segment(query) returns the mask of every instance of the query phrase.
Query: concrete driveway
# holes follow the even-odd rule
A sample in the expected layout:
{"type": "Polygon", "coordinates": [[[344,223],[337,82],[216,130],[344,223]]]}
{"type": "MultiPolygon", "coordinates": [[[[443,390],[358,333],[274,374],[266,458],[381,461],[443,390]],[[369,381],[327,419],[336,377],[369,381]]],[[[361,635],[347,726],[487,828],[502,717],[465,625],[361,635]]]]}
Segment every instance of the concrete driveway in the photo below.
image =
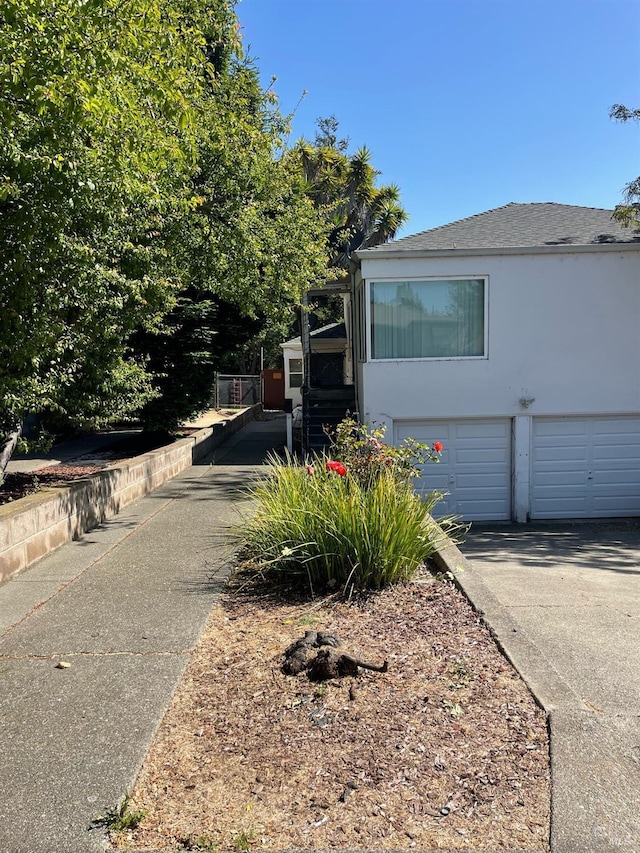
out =
{"type": "Polygon", "coordinates": [[[550,716],[553,784],[552,819],[552,849],[558,853],[578,851],[640,851],[640,519],[620,522],[577,523],[486,526],[474,525],[461,549],[467,563],[462,559],[458,578],[477,608],[482,611],[499,641],[550,716]]]}

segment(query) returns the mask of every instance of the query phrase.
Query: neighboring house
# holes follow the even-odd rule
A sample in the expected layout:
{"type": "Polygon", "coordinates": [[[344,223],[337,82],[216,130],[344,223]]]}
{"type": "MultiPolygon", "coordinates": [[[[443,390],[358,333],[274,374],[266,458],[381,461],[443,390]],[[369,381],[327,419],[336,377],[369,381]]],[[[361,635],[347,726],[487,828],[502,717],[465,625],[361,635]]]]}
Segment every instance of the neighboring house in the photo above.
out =
{"type": "Polygon", "coordinates": [[[285,397],[290,398],[294,408],[302,406],[300,435],[304,452],[316,452],[326,447],[329,441],[326,430],[332,431],[348,412],[355,413],[352,348],[350,342],[347,323],[341,321],[308,332],[309,351],[305,358],[302,337],[295,338],[282,344],[285,369],[285,397]],[[305,363],[308,367],[309,376],[305,376],[305,363]]]}
{"type": "MultiPolygon", "coordinates": [[[[311,385],[316,388],[331,388],[352,383],[351,351],[348,345],[345,323],[333,323],[310,332],[311,352],[310,356],[311,376],[311,385]]],[[[301,337],[297,337],[282,344],[285,372],[285,397],[292,398],[294,407],[302,404],[302,389],[304,382],[304,362],[301,337]]]]}
{"type": "Polygon", "coordinates": [[[449,493],[442,510],[473,520],[488,520],[619,517],[640,515],[640,232],[621,228],[611,217],[612,211],[548,203],[512,204],[358,253],[353,282],[355,376],[360,416],[370,424],[386,424],[387,439],[397,443],[408,436],[429,443],[439,439],[445,447],[440,464],[426,466],[422,485],[449,493]]]}
{"type": "Polygon", "coordinates": [[[299,336],[280,345],[283,351],[285,386],[285,398],[291,399],[294,408],[302,404],[302,392],[304,373],[303,365],[304,363],[301,339],[299,336]]]}

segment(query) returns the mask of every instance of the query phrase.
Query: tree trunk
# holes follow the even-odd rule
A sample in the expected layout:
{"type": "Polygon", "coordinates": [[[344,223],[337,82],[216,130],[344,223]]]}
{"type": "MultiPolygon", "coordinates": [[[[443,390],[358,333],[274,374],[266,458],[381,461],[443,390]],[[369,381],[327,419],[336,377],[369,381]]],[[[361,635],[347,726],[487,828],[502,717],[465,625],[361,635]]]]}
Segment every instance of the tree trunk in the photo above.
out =
{"type": "Polygon", "coordinates": [[[19,438],[20,438],[22,431],[22,425],[18,424],[14,428],[12,432],[10,432],[4,442],[0,446],[0,478],[2,477],[13,454],[19,438]]]}

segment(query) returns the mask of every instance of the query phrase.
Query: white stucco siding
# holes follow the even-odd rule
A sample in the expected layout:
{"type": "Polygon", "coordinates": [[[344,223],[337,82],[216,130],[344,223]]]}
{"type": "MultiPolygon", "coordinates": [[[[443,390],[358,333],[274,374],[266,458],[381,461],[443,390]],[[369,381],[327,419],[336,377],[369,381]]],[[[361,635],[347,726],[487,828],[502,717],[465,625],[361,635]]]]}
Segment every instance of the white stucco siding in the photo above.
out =
{"type": "Polygon", "coordinates": [[[355,361],[354,370],[356,397],[356,406],[359,416],[363,413],[362,404],[362,393],[366,353],[366,293],[361,273],[358,269],[354,276],[354,285],[352,306],[353,316],[353,323],[352,327],[353,341],[352,340],[355,361]]]}
{"type": "Polygon", "coordinates": [[[294,359],[298,360],[302,360],[302,347],[301,343],[292,344],[288,341],[289,345],[285,344],[281,345],[283,350],[283,354],[285,378],[285,398],[291,399],[294,407],[302,404],[302,393],[300,387],[292,387],[290,381],[290,360],[294,359]]]}
{"type": "Polygon", "coordinates": [[[369,361],[362,366],[362,410],[367,419],[390,424],[397,419],[482,417],[489,416],[631,413],[640,411],[640,253],[636,251],[607,251],[495,256],[363,260],[362,272],[367,281],[429,277],[487,277],[488,286],[487,307],[488,345],[486,359],[369,361]],[[523,397],[535,399],[526,410],[518,401],[523,397]]]}

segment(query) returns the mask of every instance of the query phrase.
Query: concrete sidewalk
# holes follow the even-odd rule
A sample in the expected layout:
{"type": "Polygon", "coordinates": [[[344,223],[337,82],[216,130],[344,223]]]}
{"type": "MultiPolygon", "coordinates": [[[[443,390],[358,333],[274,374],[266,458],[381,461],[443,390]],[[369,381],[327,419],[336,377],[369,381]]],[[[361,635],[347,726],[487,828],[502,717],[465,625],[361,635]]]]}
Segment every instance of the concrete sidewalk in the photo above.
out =
{"type": "Polygon", "coordinates": [[[462,587],[493,630],[500,644],[550,716],[552,775],[552,816],[551,839],[553,853],[607,853],[611,851],[640,852],[640,521],[533,524],[484,528],[474,525],[462,549],[467,560],[457,577],[462,587]]]}
{"type": "Polygon", "coordinates": [[[238,522],[242,508],[240,492],[258,471],[266,450],[284,444],[284,417],[251,423],[217,450],[216,465],[198,464],[106,523],[50,555],[0,589],[0,852],[5,853],[80,853],[105,849],[105,835],[101,829],[90,829],[93,819],[118,803],[133,781],[192,651],[229,572],[233,546],[225,538],[229,525],[238,522]],[[72,664],[68,669],[55,668],[60,660],[72,664]]]}

